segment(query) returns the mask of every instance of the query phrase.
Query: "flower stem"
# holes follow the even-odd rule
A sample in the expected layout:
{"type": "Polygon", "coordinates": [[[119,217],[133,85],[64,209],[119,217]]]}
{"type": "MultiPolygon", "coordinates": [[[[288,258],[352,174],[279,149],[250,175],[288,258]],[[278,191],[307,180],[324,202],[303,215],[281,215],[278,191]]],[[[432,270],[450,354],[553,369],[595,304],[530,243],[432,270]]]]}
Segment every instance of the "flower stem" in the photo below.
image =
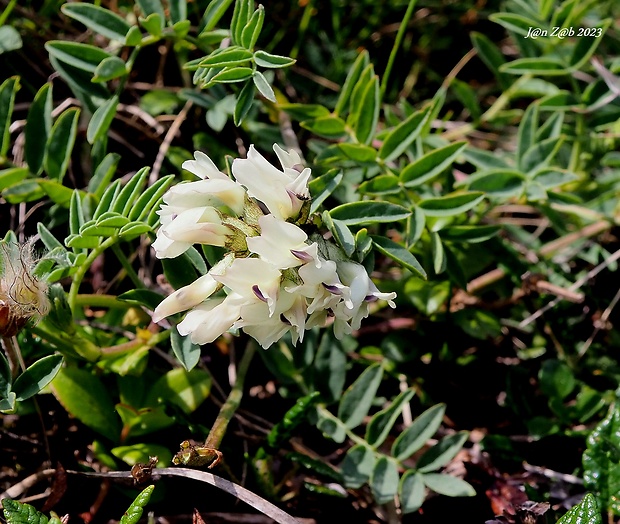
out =
{"type": "Polygon", "coordinates": [[[25,370],[25,363],[22,357],[16,337],[12,336],[2,337],[2,345],[7,356],[12,379],[15,380],[19,374],[20,370],[25,370]]]}
{"type": "Polygon", "coordinates": [[[84,262],[79,267],[73,277],[73,280],[69,291],[68,302],[75,319],[76,315],[77,297],[79,288],[84,277],[92,264],[102,252],[109,247],[115,244],[118,240],[118,236],[112,236],[107,239],[99,246],[95,249],[93,249],[84,262]]]}
{"type": "Polygon", "coordinates": [[[398,30],[393,47],[391,51],[381,83],[380,90],[380,101],[383,101],[389,78],[392,69],[399,49],[401,45],[408,23],[413,13],[414,8],[418,0],[410,0],[405,14],[398,30]]]}
{"type": "Polygon", "coordinates": [[[118,244],[114,244],[112,247],[112,250],[121,264],[125,270],[127,275],[131,280],[134,285],[139,289],[145,287],[144,282],[140,278],[133,268],[131,263],[125,255],[118,244]]]}
{"type": "Polygon", "coordinates": [[[225,402],[222,406],[205,442],[205,447],[216,449],[218,448],[226,432],[227,427],[234,414],[238,408],[243,395],[243,389],[246,375],[251,361],[256,351],[256,343],[251,339],[247,345],[243,356],[238,367],[236,380],[225,402]]]}

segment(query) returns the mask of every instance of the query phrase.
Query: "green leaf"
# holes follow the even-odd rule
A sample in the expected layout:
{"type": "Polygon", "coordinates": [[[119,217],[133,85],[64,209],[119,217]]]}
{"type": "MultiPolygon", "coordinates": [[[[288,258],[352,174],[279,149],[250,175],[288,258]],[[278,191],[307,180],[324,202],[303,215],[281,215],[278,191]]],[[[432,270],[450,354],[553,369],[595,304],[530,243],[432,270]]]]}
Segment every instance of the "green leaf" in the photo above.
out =
{"type": "Polygon", "coordinates": [[[346,111],[353,91],[358,82],[362,72],[366,69],[369,64],[369,54],[367,50],[363,50],[358,56],[348,73],[344,84],[340,92],[334,111],[334,115],[341,115],[346,111]]]}
{"type": "Polygon", "coordinates": [[[290,439],[292,433],[307,417],[309,411],[319,396],[319,392],[315,391],[314,392],[298,399],[293,407],[288,410],[281,421],[276,424],[271,430],[267,436],[267,444],[271,449],[276,450],[286,441],[290,439]]]}
{"type": "Polygon", "coordinates": [[[478,121],[481,115],[480,105],[478,101],[478,94],[469,84],[458,79],[454,78],[451,83],[450,86],[458,99],[469,112],[473,121],[478,121]]]}
{"type": "Polygon", "coordinates": [[[523,190],[525,181],[525,177],[520,171],[502,168],[479,172],[469,177],[467,181],[468,189],[487,193],[488,195],[500,198],[507,198],[513,196],[519,196],[523,190]]]}
{"type": "Polygon", "coordinates": [[[46,152],[44,160],[44,168],[50,178],[61,182],[67,170],[71,157],[76,138],[80,112],[79,108],[71,108],[62,113],[52,127],[46,146],[46,152]]]}
{"type": "Polygon", "coordinates": [[[45,193],[54,203],[64,207],[68,207],[73,192],[74,191],[54,180],[39,179],[38,184],[45,193]]]}
{"type": "Polygon", "coordinates": [[[470,497],[476,495],[474,488],[467,482],[459,478],[445,474],[427,473],[423,475],[423,482],[428,488],[439,494],[454,497],[461,497],[466,496],[470,497]]]}
{"type": "Polygon", "coordinates": [[[373,364],[365,369],[353,384],[345,391],[340,400],[338,408],[338,418],[350,429],[354,428],[361,424],[364,418],[368,413],[383,375],[383,367],[379,364],[373,364]]]}
{"type": "Polygon", "coordinates": [[[16,168],[11,168],[0,171],[0,191],[4,192],[3,191],[21,182],[27,178],[29,174],[29,170],[26,168],[16,168]]]}
{"type": "Polygon", "coordinates": [[[109,128],[116,114],[116,110],[119,102],[118,96],[115,96],[103,103],[94,113],[89,123],[87,130],[87,139],[90,144],[94,144],[98,140],[108,133],[109,128]]]}
{"type": "Polygon", "coordinates": [[[78,190],[74,190],[70,203],[70,210],[69,223],[70,233],[75,235],[79,234],[79,231],[85,221],[82,206],[81,198],[78,190]]]}
{"type": "Polygon", "coordinates": [[[241,90],[236,101],[233,118],[235,126],[239,127],[242,123],[252,107],[255,90],[254,82],[248,81],[241,90]]]}
{"type": "Polygon", "coordinates": [[[164,20],[159,13],[150,13],[146,18],[140,17],[139,18],[140,25],[151,35],[156,38],[160,38],[162,34],[162,30],[164,25],[164,20]]]}
{"type": "Polygon", "coordinates": [[[241,42],[241,38],[244,26],[249,22],[253,5],[253,0],[236,0],[230,26],[230,32],[233,43],[239,45],[241,42]]]}
{"type": "Polygon", "coordinates": [[[357,82],[352,91],[349,103],[349,114],[347,118],[347,123],[351,128],[355,128],[357,120],[365,110],[362,100],[367,92],[369,87],[372,83],[375,76],[373,64],[369,64],[362,72],[357,82]]]}
{"type": "Polygon", "coordinates": [[[524,154],[519,165],[522,169],[526,173],[546,167],[553,159],[559,150],[565,138],[561,137],[552,137],[532,145],[524,154]]]}
{"type": "Polygon", "coordinates": [[[424,200],[419,203],[419,208],[423,210],[426,216],[435,217],[444,217],[457,215],[465,212],[473,208],[484,198],[484,194],[477,192],[468,192],[444,196],[444,197],[431,198],[424,200]]]}
{"type": "Polygon", "coordinates": [[[16,92],[20,89],[19,77],[15,76],[4,81],[0,86],[0,159],[5,158],[10,144],[10,127],[16,92]]]}
{"type": "Polygon", "coordinates": [[[54,395],[67,411],[87,426],[109,439],[116,442],[120,435],[120,426],[118,417],[115,412],[114,405],[107,389],[98,377],[82,369],[76,368],[63,368],[56,376],[50,385],[54,395]]]}
{"type": "Polygon", "coordinates": [[[321,392],[323,397],[328,402],[333,402],[337,400],[341,397],[346,378],[346,369],[347,357],[340,341],[336,340],[331,332],[325,331],[321,339],[313,364],[314,375],[313,376],[313,384],[316,389],[321,392]]]}
{"type": "Polygon", "coordinates": [[[552,57],[541,57],[539,58],[520,58],[501,66],[500,72],[516,75],[524,75],[528,74],[544,76],[552,76],[565,75],[571,73],[560,59],[552,57]]]}
{"type": "Polygon", "coordinates": [[[150,485],[141,492],[132,503],[130,506],[120,519],[120,524],[137,524],[143,512],[143,509],[149,501],[155,487],[154,485],[150,485]]]}
{"type": "Polygon", "coordinates": [[[503,55],[497,47],[488,37],[481,33],[471,31],[470,36],[472,43],[476,49],[477,53],[480,58],[494,74],[498,81],[503,91],[506,91],[512,82],[512,78],[508,75],[500,72],[500,68],[505,62],[503,55]]]}
{"type": "Polygon", "coordinates": [[[317,211],[320,206],[331,194],[343,179],[343,171],[336,169],[332,169],[325,174],[312,180],[308,185],[312,199],[310,212],[313,213],[317,211]]]}
{"type": "Polygon", "coordinates": [[[357,444],[349,449],[341,465],[341,468],[344,479],[345,486],[349,488],[356,489],[360,488],[363,484],[367,482],[375,468],[377,458],[372,449],[365,445],[361,444],[357,444]]]}
{"type": "Polygon", "coordinates": [[[135,25],[130,27],[130,29],[126,35],[125,40],[125,45],[132,47],[136,47],[140,45],[142,41],[142,32],[139,26],[135,25]]]}
{"type": "Polygon", "coordinates": [[[415,393],[414,389],[409,389],[400,393],[391,403],[387,408],[376,413],[371,419],[366,429],[365,439],[372,447],[376,448],[384,442],[397,419],[403,409],[405,404],[409,402],[415,393]]]}
{"type": "Polygon", "coordinates": [[[364,91],[360,102],[362,109],[355,120],[354,131],[357,138],[360,143],[368,145],[372,140],[376,129],[379,116],[380,104],[380,89],[378,76],[374,75],[364,91]]]}
{"type": "Polygon", "coordinates": [[[557,521],[557,524],[603,524],[600,511],[597,505],[596,498],[590,493],[586,493],[581,502],[572,508],[563,516],[557,521]]]}
{"type": "Polygon", "coordinates": [[[126,62],[116,56],[111,56],[106,58],[99,63],[94,72],[93,82],[106,82],[110,80],[124,76],[128,74],[126,62]]]}
{"type": "Polygon", "coordinates": [[[323,215],[323,219],[325,224],[333,235],[338,244],[349,258],[352,255],[355,249],[355,239],[351,231],[343,221],[337,220],[332,218],[326,210],[323,215]]]}
{"type": "Polygon", "coordinates": [[[88,191],[94,194],[99,200],[109,186],[109,184],[113,177],[120,160],[120,155],[113,153],[108,153],[96,168],[94,174],[88,184],[88,191]]]}
{"type": "Polygon", "coordinates": [[[399,480],[398,471],[396,463],[385,456],[381,456],[377,462],[371,476],[370,485],[375,501],[379,504],[384,504],[393,500],[398,490],[399,480]]]}
{"type": "Polygon", "coordinates": [[[184,413],[189,414],[196,410],[200,405],[209,395],[212,381],[210,375],[206,372],[195,368],[189,371],[179,367],[168,372],[154,383],[146,398],[145,405],[150,406],[155,406],[159,404],[158,399],[162,399],[175,405],[181,409],[184,413]]]}
{"type": "Polygon", "coordinates": [[[338,443],[342,443],[346,438],[346,428],[343,423],[332,415],[327,416],[324,412],[320,411],[319,412],[317,427],[323,434],[338,443]]]}
{"type": "Polygon", "coordinates": [[[417,470],[422,473],[434,471],[448,464],[456,455],[460,451],[468,437],[468,432],[463,431],[445,437],[423,454],[418,461],[417,466],[417,470]]]}
{"type": "Polygon", "coordinates": [[[212,30],[217,24],[228,8],[233,0],[211,0],[209,3],[203,15],[201,24],[202,26],[202,32],[201,34],[212,30]]]}
{"type": "Polygon", "coordinates": [[[45,43],[45,47],[51,56],[65,63],[87,72],[94,73],[99,65],[102,61],[113,56],[102,49],[92,45],[66,41],[49,41],[45,43]]]}
{"type": "Polygon", "coordinates": [[[98,220],[111,210],[113,203],[116,199],[121,190],[121,180],[115,180],[112,184],[108,185],[107,188],[103,194],[99,203],[93,214],[93,220],[98,220]]]}
{"type": "Polygon", "coordinates": [[[427,274],[413,254],[403,246],[386,237],[372,235],[371,237],[374,245],[379,252],[391,258],[399,264],[423,278],[427,278],[427,274]]]}
{"type": "Polygon", "coordinates": [[[591,28],[587,28],[584,30],[596,30],[600,29],[601,36],[593,37],[582,37],[578,38],[572,54],[568,61],[570,69],[574,71],[581,69],[589,60],[596,49],[602,40],[602,36],[606,33],[612,22],[612,19],[606,19],[591,28]]]}
{"type": "Polygon", "coordinates": [[[411,513],[418,510],[423,504],[425,496],[425,487],[422,479],[422,475],[412,470],[407,470],[401,478],[399,486],[399,497],[403,514],[411,513]]]}
{"type": "Polygon", "coordinates": [[[419,111],[415,112],[393,129],[385,138],[379,150],[379,157],[387,163],[399,157],[413,142],[419,135],[423,129],[429,117],[431,108],[430,106],[419,111]]]}
{"type": "Polygon", "coordinates": [[[158,457],[157,467],[167,467],[172,459],[172,452],[166,447],[161,445],[146,443],[140,443],[131,445],[114,447],[110,451],[114,456],[131,466],[137,463],[148,463],[150,457],[158,457]]]}
{"type": "Polygon", "coordinates": [[[188,371],[194,368],[199,362],[201,350],[200,351],[200,346],[192,343],[189,336],[183,336],[178,333],[178,331],[173,329],[170,336],[173,351],[178,361],[183,365],[184,369],[188,371]]]}
{"type": "Polygon", "coordinates": [[[570,367],[565,363],[555,359],[550,359],[544,361],[538,375],[539,383],[541,390],[547,397],[563,399],[571,394],[576,385],[576,379],[570,367]]]}
{"type": "Polygon", "coordinates": [[[489,16],[489,19],[501,25],[510,31],[522,36],[527,36],[531,27],[543,29],[539,20],[535,20],[516,13],[494,13],[489,16]]]}
{"type": "Polygon", "coordinates": [[[467,142],[456,142],[430,152],[421,157],[414,162],[403,169],[400,174],[400,181],[406,187],[415,187],[425,183],[441,173],[448,168],[467,146],[467,142]]]}
{"type": "Polygon", "coordinates": [[[248,49],[253,49],[262,29],[265,14],[263,6],[259,4],[258,8],[254,12],[245,26],[242,31],[241,38],[241,45],[248,49]]]}
{"type": "Polygon", "coordinates": [[[359,189],[360,193],[375,194],[395,194],[401,192],[400,178],[392,174],[385,174],[376,176],[369,180],[360,184],[359,189]]]}
{"type": "Polygon", "coordinates": [[[61,61],[50,55],[50,62],[61,77],[69,86],[76,96],[80,98],[88,108],[89,112],[94,112],[99,102],[103,99],[107,99],[111,96],[109,91],[104,84],[97,84],[92,82],[92,74],[88,72],[61,61]]]}
{"type": "Polygon", "coordinates": [[[348,225],[354,225],[380,223],[389,223],[407,218],[410,214],[410,211],[400,205],[379,201],[361,201],[357,202],[352,202],[340,205],[332,209],[329,213],[332,219],[339,220],[348,225]]]}
{"type": "Polygon", "coordinates": [[[45,148],[52,126],[52,111],[53,107],[52,92],[52,83],[46,83],[41,87],[29,109],[25,129],[25,158],[31,173],[39,175],[43,169],[43,164],[45,152],[45,148]]]}
{"type": "Polygon", "coordinates": [[[61,11],[66,15],[79,21],[89,28],[110,39],[123,42],[130,28],[130,26],[123,18],[109,10],[95,5],[75,2],[61,5],[61,11]]]}
{"type": "Polygon", "coordinates": [[[160,18],[163,28],[163,23],[165,19],[164,9],[160,0],[136,0],[136,4],[139,6],[142,13],[145,17],[147,17],[152,14],[157,14],[160,18]]]}
{"type": "Polygon", "coordinates": [[[538,126],[538,116],[539,108],[537,104],[532,104],[527,107],[519,126],[517,141],[517,162],[520,169],[522,170],[522,163],[525,152],[535,144],[535,137],[538,126]]]}
{"type": "Polygon", "coordinates": [[[253,56],[252,52],[240,46],[233,46],[217,50],[199,62],[199,66],[204,68],[236,66],[245,64],[251,60],[253,56]]]}
{"type": "Polygon", "coordinates": [[[207,83],[203,85],[203,88],[219,83],[234,83],[249,79],[253,76],[254,72],[252,68],[248,67],[231,67],[229,68],[225,68],[213,76],[207,83]]]}
{"type": "Polygon", "coordinates": [[[143,221],[153,209],[155,209],[164,194],[172,184],[174,180],[174,175],[169,175],[159,179],[142,192],[136,201],[132,204],[131,209],[127,216],[132,221],[143,221]]]}
{"type": "Polygon", "coordinates": [[[276,97],[274,92],[271,86],[263,74],[259,71],[255,71],[253,77],[253,81],[255,85],[258,90],[265,98],[271,102],[276,103],[276,97]]]}
{"type": "Polygon", "coordinates": [[[603,513],[611,511],[616,515],[620,514],[620,411],[616,402],[610,408],[608,415],[600,424],[593,429],[587,439],[587,446],[582,456],[582,460],[584,471],[584,484],[586,488],[595,491],[603,513]]]}
{"type": "Polygon", "coordinates": [[[262,50],[259,50],[254,53],[253,57],[255,62],[257,66],[267,68],[281,68],[288,67],[294,64],[297,61],[294,59],[289,57],[271,54],[266,52],[262,50]]]}
{"type": "Polygon", "coordinates": [[[149,309],[154,310],[164,298],[161,294],[147,289],[135,289],[120,294],[117,298],[119,300],[128,302],[140,306],[144,306],[149,309]]]}
{"type": "Polygon", "coordinates": [[[187,0],[168,0],[168,3],[170,11],[170,18],[172,23],[175,24],[185,21],[187,18],[187,0]]]}
{"type": "Polygon", "coordinates": [[[146,233],[149,233],[153,231],[153,229],[151,225],[140,222],[131,222],[123,226],[122,226],[118,233],[119,237],[126,240],[130,240],[146,233]]]}
{"type": "Polygon", "coordinates": [[[442,229],[441,235],[443,239],[458,242],[465,242],[469,244],[486,241],[494,236],[500,231],[500,227],[495,225],[485,226],[472,226],[464,225],[462,226],[454,226],[442,229]]]}
{"type": "Polygon", "coordinates": [[[134,174],[114,200],[111,211],[119,213],[125,217],[129,214],[135,201],[142,192],[145,183],[149,172],[149,167],[144,167],[134,174]]]}
{"type": "Polygon", "coordinates": [[[441,239],[438,233],[434,231],[430,231],[431,243],[431,252],[433,259],[433,267],[435,274],[439,275],[445,270],[446,266],[446,259],[441,239]]]}
{"type": "Polygon", "coordinates": [[[319,104],[284,103],[277,106],[283,110],[296,120],[304,120],[321,117],[329,116],[330,114],[329,110],[324,106],[319,104]]]}
{"type": "Polygon", "coordinates": [[[416,418],[395,440],[392,447],[392,454],[397,460],[402,461],[408,458],[424,446],[429,439],[436,433],[442,421],[446,408],[445,404],[438,404],[428,409],[416,418]]]}
{"type": "Polygon", "coordinates": [[[345,143],[341,143],[337,145],[347,157],[359,163],[369,163],[376,164],[377,151],[373,147],[361,144],[345,143]]]}
{"type": "MultiPolygon", "coordinates": [[[[0,413],[14,413],[16,409],[16,397],[15,393],[11,391],[6,398],[0,397],[0,413]]],[[[7,498],[3,500],[8,500],[7,498]]]]}
{"type": "Polygon", "coordinates": [[[50,355],[40,359],[26,369],[16,380],[12,389],[16,396],[16,401],[23,401],[33,396],[38,393],[49,384],[59,371],[63,361],[63,357],[59,355],[50,355]]]}
{"type": "Polygon", "coordinates": [[[4,354],[4,352],[0,352],[0,399],[6,399],[11,391],[12,379],[10,367],[8,362],[4,354]]]}
{"type": "Polygon", "coordinates": [[[340,138],[346,134],[346,124],[344,120],[334,115],[329,115],[301,122],[301,127],[319,136],[326,138],[340,138]]]}
{"type": "Polygon", "coordinates": [[[0,54],[20,49],[23,45],[21,37],[18,31],[13,27],[8,25],[0,26],[0,54]]]}
{"type": "Polygon", "coordinates": [[[33,506],[13,500],[9,498],[4,498],[2,501],[4,516],[8,524],[48,524],[49,520],[45,515],[36,510],[33,506]]]}

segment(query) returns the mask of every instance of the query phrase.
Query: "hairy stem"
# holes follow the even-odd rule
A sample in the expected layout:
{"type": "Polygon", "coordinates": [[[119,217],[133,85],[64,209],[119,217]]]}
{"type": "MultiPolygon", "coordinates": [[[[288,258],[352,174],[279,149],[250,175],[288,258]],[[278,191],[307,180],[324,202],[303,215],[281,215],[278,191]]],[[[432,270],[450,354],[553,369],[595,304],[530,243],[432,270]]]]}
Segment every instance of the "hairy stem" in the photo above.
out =
{"type": "Polygon", "coordinates": [[[205,447],[218,449],[225,434],[229,423],[240,404],[243,394],[243,389],[246,375],[251,361],[256,351],[256,343],[251,339],[247,345],[243,356],[238,367],[236,380],[225,402],[222,406],[205,442],[205,447]]]}

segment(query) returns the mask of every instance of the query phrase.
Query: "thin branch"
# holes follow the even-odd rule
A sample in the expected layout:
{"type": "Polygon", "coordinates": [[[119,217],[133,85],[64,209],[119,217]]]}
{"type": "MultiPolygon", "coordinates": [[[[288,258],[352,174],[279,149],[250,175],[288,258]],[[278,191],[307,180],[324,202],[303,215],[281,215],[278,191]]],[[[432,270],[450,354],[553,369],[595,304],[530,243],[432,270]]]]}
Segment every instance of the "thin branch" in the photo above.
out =
{"type": "Polygon", "coordinates": [[[191,101],[187,101],[182,109],[177,116],[168,130],[160,147],[151,172],[149,176],[149,185],[154,184],[157,180],[165,157],[170,147],[173,140],[177,134],[182,124],[185,120],[189,111],[193,104],[191,101]]]}

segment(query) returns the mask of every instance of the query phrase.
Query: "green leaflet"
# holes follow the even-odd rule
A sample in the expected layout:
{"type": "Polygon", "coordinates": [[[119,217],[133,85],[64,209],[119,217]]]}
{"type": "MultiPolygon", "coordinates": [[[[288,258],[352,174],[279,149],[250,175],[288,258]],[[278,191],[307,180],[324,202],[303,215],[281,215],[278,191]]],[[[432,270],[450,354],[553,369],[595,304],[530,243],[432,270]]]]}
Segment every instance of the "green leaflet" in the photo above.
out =
{"type": "Polygon", "coordinates": [[[596,498],[590,493],[586,493],[581,502],[572,508],[561,518],[557,522],[557,524],[603,524],[600,511],[597,505],[596,498]]]}
{"type": "Polygon", "coordinates": [[[358,378],[343,394],[338,407],[338,418],[344,423],[347,428],[354,428],[361,424],[364,418],[367,414],[380,384],[383,373],[383,368],[377,363],[366,368],[358,378]]]}
{"type": "Polygon", "coordinates": [[[616,402],[611,406],[607,417],[589,434],[587,441],[587,447],[582,457],[584,472],[584,485],[595,492],[602,511],[606,513],[611,510],[615,515],[620,515],[620,411],[616,402]]]}
{"type": "Polygon", "coordinates": [[[20,89],[19,77],[15,76],[4,81],[0,86],[0,159],[5,157],[10,144],[10,134],[9,132],[16,92],[20,89]]]}
{"type": "Polygon", "coordinates": [[[113,12],[98,6],[90,4],[77,2],[62,5],[61,10],[64,14],[79,21],[91,29],[113,40],[117,40],[123,42],[131,26],[122,18],[113,12]]]}

